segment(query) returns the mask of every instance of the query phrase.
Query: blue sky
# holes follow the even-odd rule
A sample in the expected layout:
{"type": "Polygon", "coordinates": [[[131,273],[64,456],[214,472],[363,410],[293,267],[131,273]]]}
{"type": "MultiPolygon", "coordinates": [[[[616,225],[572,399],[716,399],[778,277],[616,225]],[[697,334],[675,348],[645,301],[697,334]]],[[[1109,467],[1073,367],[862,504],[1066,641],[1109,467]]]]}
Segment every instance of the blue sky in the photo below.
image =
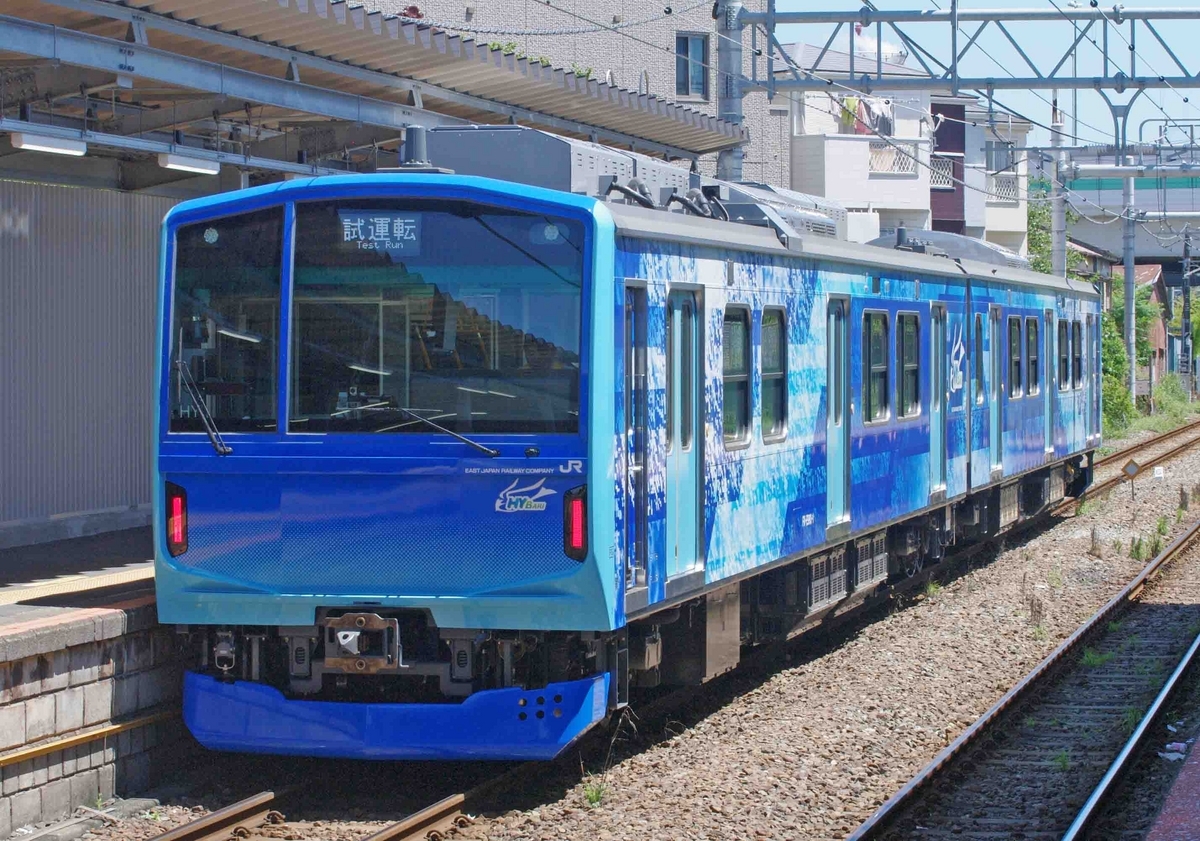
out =
{"type": "MultiPolygon", "coordinates": [[[[1191,90],[1152,90],[1142,94],[1132,109],[1129,124],[1130,141],[1137,139],[1138,127],[1143,120],[1174,120],[1169,126],[1171,141],[1180,142],[1189,123],[1195,126],[1200,141],[1200,86],[1191,90]]],[[[1005,26],[1044,74],[1049,72],[1074,39],[1073,24],[1061,18],[1049,23],[1012,23],[1005,26]]],[[[1003,78],[1033,74],[1001,32],[991,23],[977,42],[995,61],[975,49],[963,59],[960,75],[1003,78]]],[[[1093,89],[1078,92],[1079,137],[1081,143],[1112,143],[1112,120],[1107,105],[1093,89]]],[[[1200,21],[1156,23],[1155,28],[1191,71],[1200,70],[1200,21]]],[[[1136,35],[1138,75],[1183,75],[1160,45],[1140,23],[1136,35]]],[[[1049,124],[1051,91],[1038,91],[1045,101],[1029,90],[995,92],[997,101],[1039,122],[1049,124]]],[[[950,53],[949,24],[901,24],[907,35],[944,61],[950,53]]],[[[778,34],[781,43],[804,42],[823,46],[835,25],[808,24],[780,26],[778,34]]],[[[777,11],[858,10],[862,5],[856,0],[777,0],[777,11]]],[[[1055,9],[1049,0],[964,0],[960,9],[1055,9]]],[[[1085,39],[1077,48],[1079,75],[1093,77],[1101,72],[1102,52],[1085,39]]],[[[880,9],[949,9],[949,0],[875,0],[880,9]]],[[[1110,34],[1110,59],[1128,73],[1130,49],[1118,35],[1110,34]]],[[[1177,0],[1150,4],[1127,4],[1125,8],[1173,7],[1200,8],[1200,0],[1177,0]]],[[[1066,112],[1066,130],[1071,133],[1073,111],[1071,92],[1064,89],[1059,92],[1059,104],[1066,112]]],[[[980,24],[961,23],[960,48],[980,24]]],[[[847,27],[843,27],[832,48],[848,49],[847,27]]],[[[1031,143],[1049,144],[1049,132],[1036,128],[1031,143]]],[[[900,45],[900,38],[886,24],[883,28],[885,42],[900,45]]],[[[1158,127],[1147,123],[1143,135],[1148,141],[1157,137],[1158,127]]],[[[1088,33],[1102,44],[1099,22],[1088,33]]],[[[1102,0],[1102,7],[1112,16],[1112,0],[1102,0]]],[[[1117,103],[1129,100],[1129,95],[1109,95],[1117,103]]],[[[1070,59],[1058,75],[1070,74],[1070,59]]],[[[1120,28],[1127,39],[1130,35],[1128,22],[1120,28]]],[[[911,56],[905,64],[921,67],[911,56]]],[[[1065,10],[1069,0],[1055,0],[1065,10]]]]}

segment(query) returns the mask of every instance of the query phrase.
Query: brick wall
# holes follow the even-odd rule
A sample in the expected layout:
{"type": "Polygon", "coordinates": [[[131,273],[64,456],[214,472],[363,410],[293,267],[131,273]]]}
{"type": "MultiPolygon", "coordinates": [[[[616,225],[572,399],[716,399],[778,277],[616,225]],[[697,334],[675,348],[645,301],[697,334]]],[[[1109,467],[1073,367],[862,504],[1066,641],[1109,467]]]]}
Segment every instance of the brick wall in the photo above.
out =
{"type": "Polygon", "coordinates": [[[79,805],[95,805],[96,801],[147,789],[157,772],[178,761],[181,747],[191,744],[177,715],[182,680],[172,630],[158,626],[152,602],[117,609],[105,608],[70,610],[52,608],[38,617],[39,607],[25,610],[35,618],[0,624],[0,838],[26,824],[63,818],[79,805]],[[10,761],[26,749],[51,745],[66,738],[158,711],[169,714],[162,720],[18,762],[10,761]]]}

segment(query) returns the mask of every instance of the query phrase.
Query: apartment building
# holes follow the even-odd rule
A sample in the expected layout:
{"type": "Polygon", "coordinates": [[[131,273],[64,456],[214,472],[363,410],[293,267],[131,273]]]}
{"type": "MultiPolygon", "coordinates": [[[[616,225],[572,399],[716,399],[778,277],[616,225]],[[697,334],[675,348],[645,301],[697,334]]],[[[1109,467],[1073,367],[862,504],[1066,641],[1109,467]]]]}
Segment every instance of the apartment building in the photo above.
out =
{"type": "MultiPolygon", "coordinates": [[[[554,0],[553,6],[539,0],[427,0],[414,10],[409,0],[366,0],[368,7],[392,14],[420,14],[427,23],[467,35],[489,44],[499,44],[531,60],[541,59],[582,76],[642,94],[657,96],[715,116],[718,110],[717,37],[712,0],[646,3],[635,0],[554,0]]],[[[786,188],[790,186],[790,111],[785,96],[768,103],[765,92],[751,92],[744,98],[745,123],[752,141],[744,150],[743,179],[786,188]]],[[[700,172],[715,176],[716,155],[699,159],[700,172]]],[[[745,72],[749,76],[753,57],[748,33],[745,37],[745,72]]],[[[746,0],[747,10],[765,10],[765,0],[746,0]]]]}

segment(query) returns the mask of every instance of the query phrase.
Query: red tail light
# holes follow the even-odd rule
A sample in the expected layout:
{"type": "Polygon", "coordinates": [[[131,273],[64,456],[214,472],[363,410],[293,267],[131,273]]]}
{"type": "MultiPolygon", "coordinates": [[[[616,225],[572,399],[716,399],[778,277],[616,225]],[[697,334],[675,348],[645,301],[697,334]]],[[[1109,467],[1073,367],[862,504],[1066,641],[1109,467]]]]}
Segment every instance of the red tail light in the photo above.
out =
{"type": "Polygon", "coordinates": [[[187,499],[185,490],[181,486],[167,482],[166,487],[166,540],[169,553],[174,557],[186,552],[187,548],[188,529],[187,524],[187,499]]]}
{"type": "Polygon", "coordinates": [[[580,561],[584,560],[587,555],[587,531],[586,486],[582,486],[566,492],[564,496],[564,550],[568,557],[580,561]]]}

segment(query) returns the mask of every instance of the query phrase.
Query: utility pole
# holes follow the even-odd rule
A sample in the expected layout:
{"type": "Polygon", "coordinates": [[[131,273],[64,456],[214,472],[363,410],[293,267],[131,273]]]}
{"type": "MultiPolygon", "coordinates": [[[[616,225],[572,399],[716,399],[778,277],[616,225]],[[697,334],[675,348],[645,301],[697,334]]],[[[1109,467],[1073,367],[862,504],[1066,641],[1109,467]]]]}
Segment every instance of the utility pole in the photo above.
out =
{"type": "MultiPolygon", "coordinates": [[[[714,13],[718,35],[717,56],[717,109],[719,118],[733,124],[743,125],[743,39],[744,25],[742,21],[743,7],[741,0],[718,0],[714,13]]],[[[743,147],[737,147],[719,152],[717,164],[717,178],[737,182],[743,179],[743,147]]],[[[770,9],[773,13],[774,3],[770,2],[770,9]]]]}
{"type": "Polygon", "coordinates": [[[1051,143],[1054,148],[1054,172],[1051,203],[1052,271],[1056,277],[1065,278],[1067,271],[1067,249],[1066,198],[1063,184],[1066,171],[1066,154],[1062,149],[1064,128],[1061,110],[1058,106],[1057,90],[1052,101],[1051,143]]]}

